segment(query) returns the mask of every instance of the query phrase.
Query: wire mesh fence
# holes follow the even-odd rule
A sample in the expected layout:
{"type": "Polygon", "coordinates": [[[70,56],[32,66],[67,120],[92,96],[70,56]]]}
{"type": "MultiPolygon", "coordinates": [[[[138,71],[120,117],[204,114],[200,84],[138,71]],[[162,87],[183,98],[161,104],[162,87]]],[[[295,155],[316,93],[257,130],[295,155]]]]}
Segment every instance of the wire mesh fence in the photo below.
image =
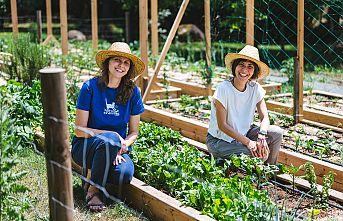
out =
{"type": "MultiPolygon", "coordinates": [[[[125,41],[125,18],[98,18],[98,37],[105,40],[112,41],[125,41]]],[[[68,17],[68,30],[76,30],[80,31],[85,35],[87,40],[92,40],[91,18],[82,18],[68,17]]],[[[36,36],[37,30],[37,25],[36,16],[18,16],[18,24],[19,32],[28,32],[36,36]]],[[[11,17],[0,17],[0,32],[12,32],[11,17]]],[[[57,16],[52,16],[52,31],[55,36],[60,36],[60,18],[57,16]]],[[[46,33],[46,17],[42,16],[43,29],[43,33],[46,33]]]]}

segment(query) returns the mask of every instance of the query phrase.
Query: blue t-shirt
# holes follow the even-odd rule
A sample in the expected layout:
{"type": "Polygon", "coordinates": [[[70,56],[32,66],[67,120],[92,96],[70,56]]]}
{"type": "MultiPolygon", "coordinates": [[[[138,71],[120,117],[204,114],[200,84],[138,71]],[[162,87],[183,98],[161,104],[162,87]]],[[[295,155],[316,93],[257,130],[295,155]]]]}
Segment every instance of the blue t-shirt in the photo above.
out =
{"type": "Polygon", "coordinates": [[[133,94],[128,100],[126,105],[118,104],[114,101],[117,94],[117,89],[113,88],[105,87],[104,89],[100,89],[97,85],[99,78],[94,78],[85,82],[81,88],[76,107],[81,110],[89,111],[89,117],[87,127],[97,129],[113,131],[117,132],[121,137],[126,138],[127,134],[128,124],[131,115],[138,115],[144,112],[144,107],[141,96],[139,88],[135,85],[133,94]]]}

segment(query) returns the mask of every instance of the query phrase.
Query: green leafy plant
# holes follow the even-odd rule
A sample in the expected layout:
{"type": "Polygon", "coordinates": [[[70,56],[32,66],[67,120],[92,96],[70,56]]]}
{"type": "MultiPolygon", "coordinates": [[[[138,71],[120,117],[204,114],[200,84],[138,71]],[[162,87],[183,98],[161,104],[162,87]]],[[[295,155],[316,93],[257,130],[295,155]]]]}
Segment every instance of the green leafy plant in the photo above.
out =
{"type": "Polygon", "coordinates": [[[314,197],[315,201],[314,204],[314,208],[318,208],[327,207],[327,202],[329,198],[329,189],[331,188],[334,181],[334,176],[335,174],[329,170],[328,174],[323,175],[323,187],[321,193],[319,190],[318,191],[316,173],[315,175],[314,167],[311,162],[308,162],[301,166],[305,171],[305,176],[308,181],[309,181],[311,190],[310,189],[310,194],[314,197]]]}
{"type": "Polygon", "coordinates": [[[294,82],[294,60],[292,57],[282,61],[280,72],[281,70],[281,72],[286,74],[288,78],[288,84],[293,86],[294,82]]]}
{"type": "Polygon", "coordinates": [[[291,176],[292,178],[292,187],[294,191],[295,187],[295,177],[297,176],[295,176],[298,171],[299,173],[300,167],[294,166],[292,163],[288,168],[288,172],[291,176]]]}
{"type": "Polygon", "coordinates": [[[1,150],[0,154],[1,162],[0,160],[1,172],[0,180],[1,192],[1,220],[24,220],[24,212],[28,210],[31,204],[28,198],[22,198],[22,194],[30,190],[29,188],[23,185],[18,184],[18,181],[24,177],[27,172],[25,171],[16,172],[14,169],[19,161],[17,154],[21,140],[16,136],[17,132],[16,133],[17,127],[15,119],[11,118],[9,110],[10,108],[11,99],[2,86],[0,89],[0,143],[1,150]]]}
{"type": "Polygon", "coordinates": [[[22,35],[17,38],[13,38],[11,42],[9,47],[9,51],[12,55],[10,61],[10,65],[6,65],[3,71],[9,75],[9,79],[16,79],[16,80],[27,84],[32,85],[33,81],[39,79],[39,70],[47,66],[50,62],[45,48],[39,44],[32,43],[29,35],[22,35]]]}
{"type": "Polygon", "coordinates": [[[187,114],[191,114],[191,115],[195,114],[199,112],[200,105],[200,101],[198,99],[194,99],[188,95],[181,95],[181,99],[179,103],[180,105],[180,110],[186,113],[187,114]]]}
{"type": "Polygon", "coordinates": [[[140,129],[140,136],[134,145],[133,159],[136,166],[136,176],[154,187],[162,189],[182,201],[184,205],[191,206],[216,219],[221,220],[273,220],[273,214],[275,210],[275,206],[271,201],[265,191],[255,189],[255,182],[263,183],[263,176],[272,172],[273,168],[269,171],[263,167],[262,163],[248,160],[243,157],[237,157],[237,162],[229,161],[224,162],[224,167],[217,166],[217,162],[212,158],[209,158],[203,153],[183,142],[179,133],[166,128],[147,123],[142,123],[140,129]],[[226,174],[231,164],[240,168],[244,168],[251,173],[242,178],[236,175],[227,178],[226,174]]]}
{"type": "Polygon", "coordinates": [[[298,150],[299,148],[300,146],[301,148],[302,143],[303,143],[301,139],[301,136],[300,136],[295,133],[292,133],[291,131],[291,135],[295,140],[295,149],[298,150]]]}
{"type": "Polygon", "coordinates": [[[331,188],[333,184],[335,177],[335,173],[334,173],[331,171],[328,172],[330,173],[323,175],[323,186],[321,196],[321,202],[324,204],[328,201],[329,197],[329,191],[331,188]]]}

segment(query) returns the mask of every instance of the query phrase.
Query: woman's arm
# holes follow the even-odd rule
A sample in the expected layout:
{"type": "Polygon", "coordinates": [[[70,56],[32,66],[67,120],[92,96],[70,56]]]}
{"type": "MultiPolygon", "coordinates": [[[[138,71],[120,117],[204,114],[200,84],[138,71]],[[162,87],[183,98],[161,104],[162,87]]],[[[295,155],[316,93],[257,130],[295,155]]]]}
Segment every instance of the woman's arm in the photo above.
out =
{"type": "Polygon", "coordinates": [[[81,109],[76,109],[76,115],[75,124],[76,126],[75,131],[75,135],[78,137],[88,138],[93,136],[97,134],[100,134],[109,131],[96,129],[90,128],[88,128],[87,125],[89,117],[89,111],[79,110],[81,109]]]}
{"type": "Polygon", "coordinates": [[[269,123],[269,118],[267,109],[266,104],[264,99],[261,100],[261,101],[257,103],[257,109],[260,121],[261,121],[260,128],[260,132],[258,135],[258,140],[257,138],[258,146],[257,144],[259,154],[263,157],[268,156],[268,155],[270,152],[266,139],[267,138],[266,135],[268,129],[269,123]]]}
{"type": "Polygon", "coordinates": [[[216,114],[218,126],[218,128],[226,134],[244,145],[246,145],[254,157],[260,157],[258,152],[257,154],[257,145],[256,141],[251,140],[247,137],[241,134],[231,127],[227,122],[227,112],[223,105],[217,100],[215,98],[213,101],[215,105],[216,109],[216,114]]]}
{"type": "Polygon", "coordinates": [[[214,104],[216,109],[216,113],[218,128],[226,134],[234,139],[247,146],[249,145],[250,139],[236,131],[236,130],[227,123],[227,110],[226,110],[221,102],[215,99],[213,99],[214,104]]]}
{"type": "Polygon", "coordinates": [[[140,115],[132,115],[130,116],[129,125],[129,130],[128,135],[125,139],[124,141],[126,146],[128,147],[128,146],[132,145],[137,138],[139,133],[139,127],[140,119],[140,115]]]}
{"type": "Polygon", "coordinates": [[[260,127],[260,131],[265,131],[266,133],[270,122],[269,121],[268,113],[266,104],[264,99],[261,100],[261,101],[256,104],[258,105],[256,105],[260,121],[261,121],[260,127]]]}

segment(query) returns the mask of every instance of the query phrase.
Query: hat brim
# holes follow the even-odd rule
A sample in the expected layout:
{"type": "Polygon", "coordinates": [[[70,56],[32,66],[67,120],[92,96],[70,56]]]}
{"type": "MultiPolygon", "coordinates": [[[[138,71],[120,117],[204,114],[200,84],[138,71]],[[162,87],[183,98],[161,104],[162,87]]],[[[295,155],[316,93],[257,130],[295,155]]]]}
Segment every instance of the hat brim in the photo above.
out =
{"type": "Polygon", "coordinates": [[[228,69],[231,70],[232,64],[233,61],[237,59],[243,59],[250,60],[257,64],[260,70],[260,71],[258,74],[258,79],[264,78],[265,77],[269,75],[270,70],[268,66],[264,62],[257,60],[253,58],[252,57],[237,53],[230,53],[225,56],[225,64],[228,69]]]}
{"type": "Polygon", "coordinates": [[[134,65],[135,73],[136,75],[140,75],[144,70],[145,69],[145,65],[143,61],[135,55],[123,52],[117,51],[105,50],[101,50],[97,52],[96,57],[96,62],[99,68],[101,69],[105,68],[103,67],[103,63],[107,58],[119,56],[117,57],[124,57],[130,59],[131,61],[134,65]]]}

